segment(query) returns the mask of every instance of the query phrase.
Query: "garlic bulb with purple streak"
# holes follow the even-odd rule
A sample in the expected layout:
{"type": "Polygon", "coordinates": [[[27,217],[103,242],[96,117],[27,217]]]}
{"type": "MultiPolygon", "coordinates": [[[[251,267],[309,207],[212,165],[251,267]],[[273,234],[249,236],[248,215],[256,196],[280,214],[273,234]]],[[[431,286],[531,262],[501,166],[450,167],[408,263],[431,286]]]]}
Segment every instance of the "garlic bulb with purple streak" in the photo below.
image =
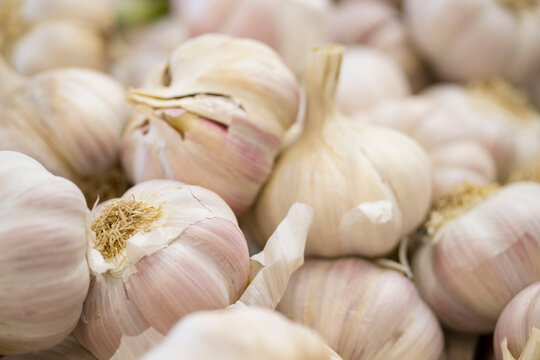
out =
{"type": "Polygon", "coordinates": [[[89,273],[86,258],[86,221],[88,212],[83,194],[75,185],[65,178],[54,176],[36,161],[20,153],[0,150],[0,339],[0,354],[15,354],[46,349],[64,340],[75,327],[79,319],[89,284],[89,273]]]}

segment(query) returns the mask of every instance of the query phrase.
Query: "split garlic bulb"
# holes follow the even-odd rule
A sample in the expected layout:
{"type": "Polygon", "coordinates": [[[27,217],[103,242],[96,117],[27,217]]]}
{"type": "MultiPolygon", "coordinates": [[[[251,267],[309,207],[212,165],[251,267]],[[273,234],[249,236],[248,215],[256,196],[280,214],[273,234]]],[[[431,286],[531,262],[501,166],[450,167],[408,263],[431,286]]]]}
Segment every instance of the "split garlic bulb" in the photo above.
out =
{"type": "Polygon", "coordinates": [[[165,64],[152,73],[149,87],[131,90],[128,94],[128,99],[139,106],[125,131],[122,149],[122,161],[128,178],[135,183],[150,179],[163,178],[173,179],[205,187],[217,193],[230,205],[236,214],[240,214],[252,204],[262,184],[267,180],[280,147],[285,130],[291,126],[295,120],[299,102],[299,89],[295,77],[286,67],[276,53],[266,46],[253,40],[238,39],[223,35],[205,35],[184,43],[173,53],[165,64]]]}
{"type": "Polygon", "coordinates": [[[97,359],[85,349],[71,336],[70,336],[59,344],[49,349],[37,352],[29,353],[21,355],[6,356],[1,360],[95,360],[97,359]]]}
{"type": "Polygon", "coordinates": [[[384,102],[368,110],[368,114],[361,112],[354,115],[357,121],[367,120],[371,123],[390,127],[405,133],[421,144],[430,156],[432,161],[434,181],[434,199],[450,191],[455,185],[463,183],[470,183],[478,185],[488,185],[497,179],[497,171],[495,161],[491,149],[495,152],[512,146],[505,129],[499,126],[480,121],[468,114],[463,115],[453,107],[441,105],[426,97],[412,97],[402,100],[396,100],[384,102]]]}
{"type": "MultiPolygon", "coordinates": [[[[27,154],[38,161],[53,174],[66,177],[79,185],[87,197],[89,204],[94,204],[97,195],[103,200],[116,191],[115,186],[121,189],[125,186],[123,176],[117,165],[119,161],[121,134],[128,117],[128,108],[124,96],[124,90],[115,80],[104,74],[87,69],[77,69],[73,68],[47,71],[23,80],[4,94],[0,102],[0,150],[13,150],[27,154]]],[[[0,74],[11,72],[0,63],[0,74]]]]}
{"type": "Polygon", "coordinates": [[[398,99],[407,96],[410,92],[409,86],[406,78],[401,69],[395,64],[393,60],[384,54],[372,49],[364,47],[348,47],[343,57],[336,97],[336,101],[338,109],[345,114],[351,116],[358,112],[385,100],[398,99]]]}
{"type": "Polygon", "coordinates": [[[497,319],[509,301],[522,289],[540,279],[540,187],[539,183],[521,182],[499,188],[495,186],[477,187],[470,185],[461,185],[437,201],[433,212],[426,225],[428,236],[424,244],[416,253],[413,260],[413,271],[418,288],[424,299],[430,305],[444,325],[455,330],[472,333],[486,333],[494,330],[497,319]]]}
{"type": "Polygon", "coordinates": [[[308,328],[289,321],[282,315],[276,312],[260,308],[233,308],[229,310],[198,312],[187,316],[174,326],[162,343],[149,353],[144,356],[141,360],[213,360],[218,357],[222,360],[250,360],[254,359],[263,360],[337,360],[341,358],[330,349],[315,332],[308,328]]]}
{"type": "Polygon", "coordinates": [[[531,285],[518,293],[506,307],[498,319],[493,340],[494,347],[497,360],[502,360],[503,358],[501,351],[501,342],[503,338],[507,338],[507,345],[510,352],[517,358],[524,350],[529,336],[534,326],[540,329],[540,281],[531,285]]]}
{"type": "Polygon", "coordinates": [[[84,196],[76,186],[66,179],[52,175],[36,161],[20,153],[0,150],[0,339],[0,354],[15,354],[46,349],[64,340],[75,327],[79,319],[89,284],[89,273],[86,258],[86,224],[87,210],[84,196]]]}
{"type": "Polygon", "coordinates": [[[111,200],[96,207],[92,212],[90,221],[91,237],[88,257],[90,268],[94,276],[84,307],[80,323],[74,333],[76,339],[99,359],[135,359],[158,343],[177,321],[190,312],[223,308],[238,301],[243,304],[274,308],[285,290],[290,273],[302,264],[305,239],[311,220],[310,208],[297,203],[269,241],[269,246],[250,260],[246,242],[232,211],[220,197],[206,189],[169,180],[153,180],[141,183],[132,188],[120,199],[111,200]]]}
{"type": "Polygon", "coordinates": [[[438,360],[443,350],[443,334],[435,316],[422,301],[413,283],[396,271],[383,269],[369,262],[356,258],[344,258],[337,260],[308,260],[291,278],[286,292],[277,309],[292,320],[312,328],[317,331],[333,350],[345,359],[356,360],[374,360],[411,359],[438,360]]]}
{"type": "Polygon", "coordinates": [[[413,39],[421,52],[428,58],[439,74],[445,79],[462,81],[495,76],[502,76],[512,81],[522,82],[538,71],[538,64],[540,60],[540,3],[536,0],[529,1],[515,0],[429,0],[406,0],[403,5],[413,39]]]}
{"type": "Polygon", "coordinates": [[[416,228],[427,213],[431,199],[432,176],[429,158],[419,145],[405,135],[391,129],[354,122],[336,111],[334,102],[343,48],[339,46],[326,46],[314,50],[306,74],[307,113],[304,132],[299,140],[284,151],[257,202],[253,215],[254,233],[258,241],[263,242],[294,202],[299,200],[314,207],[314,221],[306,247],[306,254],[325,256],[356,254],[373,257],[390,252],[397,244],[400,238],[416,228]]]}

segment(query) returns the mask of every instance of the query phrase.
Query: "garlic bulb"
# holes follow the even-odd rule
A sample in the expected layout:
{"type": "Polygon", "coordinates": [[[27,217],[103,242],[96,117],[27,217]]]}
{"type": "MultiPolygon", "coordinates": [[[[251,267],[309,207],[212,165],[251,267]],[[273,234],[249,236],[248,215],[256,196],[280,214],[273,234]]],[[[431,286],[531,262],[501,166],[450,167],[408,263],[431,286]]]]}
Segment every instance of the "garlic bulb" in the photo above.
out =
{"type": "Polygon", "coordinates": [[[422,63],[416,54],[412,46],[411,41],[397,9],[387,1],[373,0],[358,0],[354,1],[344,1],[334,6],[330,14],[331,22],[331,37],[334,42],[350,45],[362,45],[371,47],[386,54],[398,64],[405,73],[413,89],[418,90],[425,85],[428,79],[422,63]]]}
{"type": "Polygon", "coordinates": [[[86,224],[87,208],[81,191],[71,182],[48,172],[36,161],[22,154],[9,151],[0,151],[0,229],[0,354],[14,354],[40,350],[53,346],[66,338],[76,325],[79,319],[89,283],[89,274],[86,259],[86,224]]]}
{"type": "Polygon", "coordinates": [[[341,358],[325,345],[317,334],[308,328],[289,321],[279,313],[261,308],[234,308],[226,311],[212,311],[198,312],[187,316],[174,326],[164,341],[153,350],[144,356],[141,360],[213,360],[217,358],[224,360],[250,360],[254,359],[263,360],[337,360],[341,358]]]}
{"type": "Polygon", "coordinates": [[[385,100],[402,98],[408,95],[410,92],[409,86],[403,73],[392,60],[382,53],[365,47],[349,47],[344,54],[340,74],[336,98],[337,106],[340,111],[350,116],[385,100]]]}
{"type": "Polygon", "coordinates": [[[70,336],[59,344],[49,349],[37,352],[20,355],[6,356],[1,360],[95,360],[97,359],[85,349],[71,336],[70,336]]]}
{"type": "Polygon", "coordinates": [[[344,258],[337,260],[309,260],[292,276],[286,292],[277,309],[290,319],[310,327],[317,331],[328,344],[334,350],[345,359],[356,360],[374,360],[411,359],[438,360],[443,350],[443,335],[437,320],[429,308],[422,302],[413,283],[400,274],[392,270],[386,270],[358,258],[344,258]]]}
{"type": "MultiPolygon", "coordinates": [[[[5,91],[0,103],[0,149],[18,151],[33,157],[54,174],[69,178],[82,188],[90,204],[94,203],[97,196],[102,199],[110,197],[116,191],[125,187],[124,178],[117,165],[119,158],[121,134],[128,115],[128,108],[124,98],[124,90],[115,80],[106,75],[91,70],[74,68],[47,71],[23,80],[14,87],[4,83],[1,87],[6,86],[12,90],[5,91]]],[[[0,75],[11,72],[0,61],[0,75]]]]}
{"type": "Polygon", "coordinates": [[[468,114],[463,115],[456,108],[439,104],[427,97],[411,97],[403,100],[396,100],[384,102],[368,110],[367,114],[363,112],[357,113],[354,119],[358,121],[367,120],[371,123],[390,127],[403,132],[410,136],[420,143],[431,157],[434,175],[434,199],[450,191],[455,185],[463,183],[471,183],[477,185],[487,185],[496,180],[497,171],[494,159],[489,149],[499,150],[511,147],[505,129],[499,126],[480,121],[468,114]]]}
{"type": "MultiPolygon", "coordinates": [[[[536,328],[533,328],[530,333],[529,339],[524,349],[519,358],[519,360],[535,360],[539,358],[540,352],[540,330],[536,328]]],[[[507,340],[506,338],[501,341],[502,359],[505,360],[516,360],[509,351],[507,347],[507,340]]]]}
{"type": "Polygon", "coordinates": [[[390,129],[355,122],[335,111],[334,100],[343,48],[339,46],[327,46],[316,49],[313,53],[306,74],[307,110],[305,128],[301,138],[282,154],[254,209],[253,220],[255,236],[259,242],[263,242],[294,202],[299,200],[314,207],[314,221],[306,247],[306,254],[312,255],[331,256],[358,254],[372,257],[390,252],[397,244],[400,238],[416,228],[425,216],[431,200],[431,170],[429,159],[420,146],[406,136],[390,129]]]}
{"type": "Polygon", "coordinates": [[[449,332],[445,332],[445,343],[444,345],[445,349],[444,353],[445,355],[444,359],[449,360],[475,360],[479,337],[474,335],[464,334],[457,333],[448,331],[449,332]]]}
{"type": "Polygon", "coordinates": [[[413,272],[420,292],[445,326],[460,331],[472,333],[486,333],[494,330],[496,321],[506,305],[517,293],[530,284],[540,279],[540,187],[538,183],[520,182],[499,188],[495,186],[477,187],[470,185],[461,185],[437,201],[433,212],[426,225],[428,236],[425,243],[416,253],[413,260],[413,272]]]}
{"type": "Polygon", "coordinates": [[[267,247],[250,261],[245,239],[237,224],[233,212],[219,196],[206,189],[169,180],[155,180],[141,183],[132,188],[120,199],[111,200],[95,208],[90,219],[92,235],[88,252],[89,265],[94,276],[84,307],[80,323],[74,333],[76,339],[99,359],[135,359],[159,342],[177,321],[189,312],[223,308],[237,301],[243,304],[275,307],[285,289],[290,274],[302,264],[305,239],[311,219],[310,209],[305,205],[298,204],[292,207],[288,217],[275,232],[267,247]]]}
{"type": "Polygon", "coordinates": [[[139,106],[125,131],[122,148],[122,161],[128,178],[134,183],[157,178],[174,179],[208,188],[222,197],[237,214],[242,213],[252,204],[261,186],[266,180],[272,168],[274,158],[279,150],[285,130],[293,124],[298,109],[299,89],[294,76],[271,49],[260,43],[250,40],[233,38],[223,35],[206,35],[186,42],[176,49],[165,64],[153,72],[148,88],[130,90],[128,99],[139,106]]]}
{"type": "Polygon", "coordinates": [[[420,51],[426,56],[443,79],[460,81],[497,76],[502,76],[512,81],[523,82],[538,71],[538,64],[540,60],[540,3],[536,0],[529,1],[513,0],[432,0],[427,2],[423,0],[405,0],[404,7],[407,20],[413,38],[420,51]]]}
{"type": "Polygon", "coordinates": [[[493,342],[497,360],[503,359],[500,345],[503,338],[507,338],[507,345],[510,352],[517,358],[524,350],[530,333],[533,327],[540,328],[540,280],[519,292],[505,308],[498,320],[493,339],[493,342]]]}

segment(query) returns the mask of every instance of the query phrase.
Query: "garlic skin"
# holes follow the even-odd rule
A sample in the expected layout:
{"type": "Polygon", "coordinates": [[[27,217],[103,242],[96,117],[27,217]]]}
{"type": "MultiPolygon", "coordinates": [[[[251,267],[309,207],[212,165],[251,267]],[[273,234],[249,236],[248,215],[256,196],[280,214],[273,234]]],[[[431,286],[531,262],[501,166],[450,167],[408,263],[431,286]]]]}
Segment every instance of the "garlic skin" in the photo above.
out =
{"type": "Polygon", "coordinates": [[[497,319],[509,301],[522,289],[540,279],[540,264],[537,260],[540,256],[540,184],[529,182],[509,184],[497,190],[494,186],[481,188],[468,185],[457,187],[454,192],[438,200],[427,226],[428,236],[424,244],[416,253],[413,259],[413,271],[418,288],[424,299],[431,307],[445,326],[458,331],[470,333],[487,333],[494,330],[497,319]]]}
{"type": "Polygon", "coordinates": [[[70,335],[69,337],[59,344],[49,349],[37,352],[19,355],[7,356],[2,359],[5,360],[95,360],[97,359],[85,349],[70,335]]]}
{"type": "MultiPolygon", "coordinates": [[[[529,338],[521,355],[518,360],[534,360],[538,358],[540,342],[540,329],[535,327],[531,329],[529,338]]],[[[516,360],[516,358],[512,355],[508,349],[507,344],[507,340],[508,339],[504,338],[501,343],[501,348],[503,355],[502,360],[516,360]]]]}
{"type": "Polygon", "coordinates": [[[312,206],[314,210],[314,221],[306,247],[306,255],[316,255],[330,257],[355,254],[371,257],[387,254],[396,246],[400,238],[417,227],[426,214],[431,200],[432,176],[429,158],[419,145],[405,135],[384,127],[374,126],[352,121],[336,111],[334,101],[341,60],[342,46],[326,46],[314,50],[306,74],[307,113],[304,132],[299,140],[284,151],[280,157],[269,180],[263,189],[253,212],[253,233],[261,244],[294,202],[299,201],[312,206]]]}
{"type": "Polygon", "coordinates": [[[144,356],[141,360],[180,360],[184,359],[213,360],[218,356],[222,360],[272,360],[276,359],[289,360],[337,360],[341,358],[330,349],[313,330],[287,320],[284,316],[276,312],[260,308],[233,308],[223,311],[205,311],[188,315],[175,325],[161,344],[144,356]]]}
{"type": "Polygon", "coordinates": [[[285,66],[275,52],[263,44],[248,39],[238,39],[223,35],[205,35],[184,43],[170,56],[167,62],[154,71],[148,81],[148,87],[130,90],[127,98],[138,106],[124,133],[122,147],[122,162],[128,179],[135,183],[151,179],[162,178],[173,179],[205,187],[217,193],[230,205],[236,214],[242,213],[253,203],[260,188],[269,175],[286,129],[294,123],[299,103],[299,90],[295,77],[285,66]]]}
{"type": "Polygon", "coordinates": [[[336,99],[338,109],[345,114],[351,116],[358,112],[383,101],[387,100],[403,98],[409,95],[410,91],[406,77],[398,66],[392,60],[384,54],[366,47],[348,47],[344,54],[341,67],[336,99]]]}
{"type": "MultiPolygon", "coordinates": [[[[112,170],[119,161],[121,134],[128,117],[129,110],[125,101],[123,88],[111,77],[91,70],[74,68],[47,71],[26,79],[5,93],[0,102],[2,106],[0,112],[0,149],[22,152],[34,158],[55,175],[63,176],[73,181],[83,189],[90,205],[94,203],[97,195],[103,199],[109,190],[105,188],[99,188],[100,184],[108,184],[113,182],[120,187],[125,186],[123,177],[118,170],[112,170]]],[[[10,72],[0,64],[0,74],[10,72]]]]}
{"type": "Polygon", "coordinates": [[[276,232],[271,247],[249,259],[247,244],[232,211],[218,195],[206,189],[168,180],[154,180],[135,185],[120,199],[111,200],[96,207],[90,217],[91,238],[88,253],[88,261],[94,277],[84,307],[80,322],[74,333],[76,339],[98,359],[136,359],[158,343],[177,321],[190,312],[224,308],[233,303],[274,308],[285,290],[290,273],[302,264],[305,239],[312,218],[305,204],[291,208],[290,216],[276,232]]]}
{"type": "Polygon", "coordinates": [[[405,16],[414,41],[418,48],[434,67],[443,79],[457,81],[465,81],[473,79],[483,79],[495,76],[501,76],[514,82],[524,82],[537,72],[540,59],[540,6],[535,0],[527,3],[513,0],[435,0],[427,2],[423,0],[405,0],[404,5],[405,16]]]}
{"type": "Polygon", "coordinates": [[[86,225],[87,209],[83,194],[75,185],[66,179],[52,175],[36,161],[25,155],[9,151],[0,151],[0,236],[0,310],[0,354],[17,354],[49,348],[66,338],[78,322],[89,284],[89,273],[86,258],[86,225]]]}
{"type": "Polygon", "coordinates": [[[317,331],[333,350],[345,359],[356,360],[429,359],[438,360],[443,350],[443,337],[441,328],[431,310],[422,302],[413,283],[402,275],[392,270],[386,270],[364,260],[356,258],[343,258],[336,260],[308,260],[292,277],[284,297],[278,306],[278,310],[290,319],[312,328],[317,331]]]}
{"type": "Polygon", "coordinates": [[[506,307],[498,319],[493,340],[494,348],[497,360],[502,360],[503,358],[501,351],[501,342],[503,338],[507,338],[507,345],[510,352],[517,358],[523,352],[531,331],[533,327],[540,328],[540,282],[536,282],[519,292],[506,307]]]}

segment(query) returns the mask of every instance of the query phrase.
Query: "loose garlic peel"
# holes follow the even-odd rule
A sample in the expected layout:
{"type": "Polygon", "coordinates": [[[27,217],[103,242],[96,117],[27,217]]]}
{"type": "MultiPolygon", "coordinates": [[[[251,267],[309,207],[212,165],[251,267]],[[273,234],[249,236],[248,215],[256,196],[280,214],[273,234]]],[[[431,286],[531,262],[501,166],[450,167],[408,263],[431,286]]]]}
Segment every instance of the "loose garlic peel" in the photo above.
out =
{"type": "MultiPolygon", "coordinates": [[[[536,328],[532,328],[529,339],[527,343],[523,352],[517,360],[536,360],[540,358],[540,330],[536,328]]],[[[501,342],[501,348],[503,356],[503,360],[516,360],[516,358],[512,355],[508,349],[507,344],[507,340],[505,337],[501,342]]]]}
{"type": "Polygon", "coordinates": [[[356,123],[337,112],[334,100],[341,63],[343,47],[334,45],[314,49],[306,71],[307,112],[304,132],[299,140],[283,152],[269,180],[263,189],[254,210],[250,215],[253,235],[259,243],[263,243],[294,201],[301,201],[314,207],[314,222],[306,247],[306,255],[334,256],[356,254],[373,257],[389,253],[397,244],[400,238],[418,226],[428,210],[431,196],[431,169],[429,159],[420,146],[406,136],[387,128],[356,123]]]}

